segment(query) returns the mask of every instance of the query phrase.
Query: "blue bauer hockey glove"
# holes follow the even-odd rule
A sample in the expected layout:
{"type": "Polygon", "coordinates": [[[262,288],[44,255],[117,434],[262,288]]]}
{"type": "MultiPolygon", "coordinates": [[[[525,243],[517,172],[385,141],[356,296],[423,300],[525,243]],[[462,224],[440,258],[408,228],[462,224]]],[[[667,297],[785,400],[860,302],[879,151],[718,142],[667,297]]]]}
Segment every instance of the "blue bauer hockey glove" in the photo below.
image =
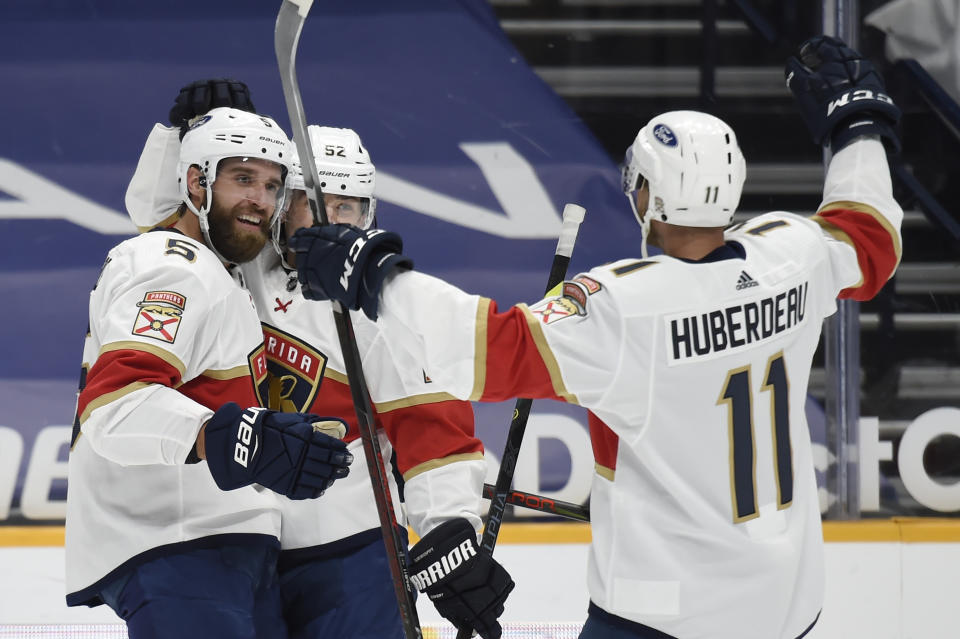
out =
{"type": "Polygon", "coordinates": [[[288,246],[296,252],[296,266],[304,297],[313,300],[334,300],[351,310],[362,310],[369,319],[376,320],[380,292],[385,279],[395,269],[408,270],[413,268],[413,260],[401,254],[403,243],[398,234],[378,229],[363,230],[347,224],[334,224],[300,229],[294,234],[288,246]]]}
{"type": "Polygon", "coordinates": [[[795,97],[803,119],[816,144],[829,145],[834,153],[861,135],[877,135],[882,139],[890,152],[899,152],[901,144],[895,129],[902,113],[886,92],[884,80],[871,62],[836,37],[818,36],[803,42],[796,57],[789,58],[785,69],[787,85],[795,97]]]}
{"type": "Polygon", "coordinates": [[[344,442],[325,433],[330,432],[346,432],[346,424],[340,419],[297,413],[285,413],[257,407],[242,409],[235,403],[231,402],[220,407],[205,426],[205,453],[210,471],[217,485],[223,490],[230,490],[256,483],[295,500],[319,497],[337,479],[346,477],[353,459],[344,442]]]}

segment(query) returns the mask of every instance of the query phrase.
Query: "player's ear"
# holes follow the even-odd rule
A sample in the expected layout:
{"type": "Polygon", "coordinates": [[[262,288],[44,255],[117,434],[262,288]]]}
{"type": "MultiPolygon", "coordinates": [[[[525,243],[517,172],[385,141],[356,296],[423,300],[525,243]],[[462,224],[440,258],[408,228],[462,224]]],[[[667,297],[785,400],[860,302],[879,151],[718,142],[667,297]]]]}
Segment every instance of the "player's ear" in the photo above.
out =
{"type": "Polygon", "coordinates": [[[189,194],[194,197],[202,198],[206,192],[206,177],[196,165],[189,167],[187,175],[187,185],[189,194]]]}

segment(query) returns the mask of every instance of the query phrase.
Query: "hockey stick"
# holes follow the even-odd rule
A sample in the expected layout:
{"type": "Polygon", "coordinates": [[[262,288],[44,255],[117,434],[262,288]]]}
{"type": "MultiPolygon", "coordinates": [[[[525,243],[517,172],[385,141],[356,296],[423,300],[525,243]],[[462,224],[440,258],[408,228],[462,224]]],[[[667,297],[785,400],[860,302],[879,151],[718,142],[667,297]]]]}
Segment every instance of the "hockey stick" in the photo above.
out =
{"type": "MultiPolygon", "coordinates": [[[[585,522],[590,522],[590,513],[589,506],[554,499],[517,490],[510,490],[507,496],[506,503],[519,507],[546,513],[573,520],[585,522]]],[[[495,486],[491,484],[484,484],[482,497],[493,500],[495,494],[495,486]]]]}
{"type": "MultiPolygon", "coordinates": [[[[409,585],[405,545],[401,539],[382,454],[374,423],[370,399],[362,368],[352,324],[349,316],[340,303],[333,302],[334,317],[368,468],[372,484],[383,537],[404,631],[406,639],[422,639],[422,634],[416,609],[409,585]]],[[[302,27],[314,0],[284,0],[279,12],[275,29],[275,50],[283,87],[283,91],[302,168],[307,196],[315,217],[323,224],[329,223],[322,202],[323,195],[319,188],[319,179],[296,75],[295,58],[302,27]]]]}
{"type": "MultiPolygon", "coordinates": [[[[516,401],[513,417],[508,431],[506,444],[495,485],[481,542],[481,552],[493,553],[507,502],[524,433],[532,404],[532,399],[521,398],[516,401]]],[[[547,294],[564,279],[580,225],[585,215],[585,208],[568,202],[564,208],[562,225],[557,246],[548,279],[546,290],[547,294]]],[[[469,639],[471,632],[460,630],[457,635],[457,639],[469,639]]]]}

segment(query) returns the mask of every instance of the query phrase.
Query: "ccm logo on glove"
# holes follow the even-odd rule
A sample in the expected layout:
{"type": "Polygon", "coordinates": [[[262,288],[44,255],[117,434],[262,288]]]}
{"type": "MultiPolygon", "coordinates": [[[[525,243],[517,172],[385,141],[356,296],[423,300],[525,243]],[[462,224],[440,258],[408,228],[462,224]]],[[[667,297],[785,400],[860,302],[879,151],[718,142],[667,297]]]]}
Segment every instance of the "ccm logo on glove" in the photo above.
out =
{"type": "MultiPolygon", "coordinates": [[[[411,580],[420,592],[424,592],[427,587],[434,585],[457,569],[468,559],[477,555],[477,550],[472,539],[466,539],[459,545],[438,560],[430,564],[426,568],[411,576],[411,580]]],[[[425,551],[424,555],[436,551],[431,547],[425,551]]],[[[421,555],[413,558],[415,562],[424,556],[421,555]]]]}
{"type": "Polygon", "coordinates": [[[894,106],[893,100],[886,94],[866,89],[857,89],[846,93],[833,100],[828,104],[827,113],[828,118],[838,108],[845,107],[851,102],[861,100],[877,100],[885,102],[894,106]]]}
{"type": "MultiPolygon", "coordinates": [[[[240,424],[237,433],[238,440],[235,446],[234,460],[246,469],[250,455],[249,447],[254,434],[253,425],[255,424],[258,413],[265,409],[258,407],[251,407],[244,411],[241,418],[244,423],[240,424]]],[[[259,439],[254,440],[254,456],[259,446],[259,439]]]]}

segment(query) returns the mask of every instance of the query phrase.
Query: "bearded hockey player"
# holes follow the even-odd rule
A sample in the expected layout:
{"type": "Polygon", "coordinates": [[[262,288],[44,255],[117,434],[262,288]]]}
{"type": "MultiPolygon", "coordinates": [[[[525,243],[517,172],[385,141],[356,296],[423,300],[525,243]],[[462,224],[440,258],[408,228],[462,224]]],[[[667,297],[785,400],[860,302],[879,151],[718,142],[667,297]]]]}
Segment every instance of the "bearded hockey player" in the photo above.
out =
{"type": "MultiPolygon", "coordinates": [[[[404,352],[395,352],[375,323],[359,312],[352,315],[385,459],[393,465],[391,488],[397,513],[406,513],[407,522],[428,547],[454,548],[475,539],[480,526],[481,491],[486,472],[482,443],[475,437],[471,404],[435,390],[423,365],[404,352]]],[[[282,550],[279,567],[285,617],[291,637],[302,639],[326,637],[404,637],[370,481],[365,473],[354,473],[313,503],[286,500],[282,507],[282,550]]],[[[308,410],[339,415],[355,426],[356,419],[330,304],[306,301],[297,286],[296,257],[287,247],[287,240],[296,230],[315,224],[306,196],[298,159],[293,160],[290,203],[273,229],[273,245],[241,269],[263,323],[267,371],[267,406],[284,411],[308,410]]],[[[308,127],[329,221],[371,228],[376,217],[375,168],[357,133],[349,129],[312,126],[308,127]]],[[[458,627],[477,630],[484,639],[496,639],[502,633],[497,619],[514,584],[504,568],[487,555],[470,561],[442,584],[444,596],[433,599],[438,611],[458,627]]],[[[177,130],[157,125],[151,134],[126,197],[128,209],[138,227],[145,230],[170,218],[172,157],[179,145],[177,130]]],[[[353,455],[363,458],[364,452],[355,427],[345,439],[353,455]]],[[[250,102],[245,86],[229,98],[242,107],[250,102]]]]}
{"type": "Polygon", "coordinates": [[[177,173],[182,204],[172,227],[129,239],[110,251],[90,300],[89,330],[84,349],[84,367],[70,457],[66,533],[68,605],[106,603],[126,621],[129,637],[285,637],[276,573],[280,528],[279,493],[297,500],[318,497],[335,479],[346,476],[351,457],[344,443],[319,431],[316,426],[344,429],[343,421],[300,414],[283,414],[263,409],[267,368],[262,332],[248,292],[236,281],[234,264],[254,258],[265,244],[271,223],[282,208],[291,156],[289,141],[273,120],[234,109],[220,108],[197,120],[183,138],[177,173]]]}

